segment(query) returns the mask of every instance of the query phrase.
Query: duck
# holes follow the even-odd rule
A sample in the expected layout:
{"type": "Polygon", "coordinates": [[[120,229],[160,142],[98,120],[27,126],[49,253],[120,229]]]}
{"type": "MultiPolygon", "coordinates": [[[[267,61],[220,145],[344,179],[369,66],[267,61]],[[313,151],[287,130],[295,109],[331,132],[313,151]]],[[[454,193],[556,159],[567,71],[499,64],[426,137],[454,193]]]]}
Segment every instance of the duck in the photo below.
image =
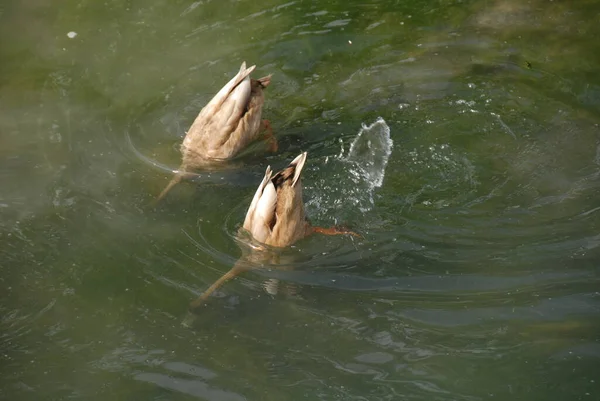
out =
{"type": "Polygon", "coordinates": [[[307,157],[307,152],[303,152],[298,156],[285,168],[274,175],[269,165],[266,170],[263,178],[256,191],[246,214],[242,228],[249,232],[252,238],[258,242],[269,246],[283,248],[291,245],[298,240],[306,236],[311,227],[306,218],[302,190],[301,176],[307,157]]]}
{"type": "Polygon", "coordinates": [[[250,241],[245,243],[251,247],[251,252],[237,262],[234,267],[222,276],[201,295],[190,304],[190,311],[195,310],[217,289],[227,281],[246,271],[265,263],[272,263],[275,259],[273,250],[285,248],[306,237],[315,233],[327,235],[349,235],[360,238],[362,236],[342,226],[325,227],[313,226],[307,217],[305,211],[301,175],[307,159],[307,152],[303,152],[298,156],[285,168],[275,174],[268,165],[264,175],[256,191],[247,211],[243,224],[238,233],[250,237],[250,241]]]}
{"type": "Polygon", "coordinates": [[[220,164],[235,157],[252,142],[257,140],[262,129],[265,133],[264,138],[269,144],[269,149],[272,153],[277,151],[278,146],[269,121],[261,119],[265,100],[264,91],[270,83],[272,74],[256,79],[249,78],[256,66],[246,67],[245,60],[241,65],[239,72],[207,103],[199,113],[187,132],[180,148],[182,156],[182,163],[172,179],[157,198],[156,202],[162,200],[172,188],[184,179],[194,176],[193,171],[203,168],[220,164]]]}

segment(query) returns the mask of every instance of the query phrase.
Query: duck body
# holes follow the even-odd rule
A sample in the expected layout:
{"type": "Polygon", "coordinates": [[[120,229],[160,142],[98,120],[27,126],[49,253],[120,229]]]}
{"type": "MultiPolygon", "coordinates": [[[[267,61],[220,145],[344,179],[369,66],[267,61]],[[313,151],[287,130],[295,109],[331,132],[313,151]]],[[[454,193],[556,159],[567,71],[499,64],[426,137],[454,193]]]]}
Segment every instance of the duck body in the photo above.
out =
{"type": "Polygon", "coordinates": [[[249,232],[256,241],[274,247],[286,247],[301,239],[311,232],[310,225],[306,219],[303,199],[301,177],[302,170],[306,161],[307,153],[305,152],[297,157],[283,170],[273,175],[270,166],[266,169],[264,177],[257,190],[247,212],[244,222],[243,228],[249,232]]]}
{"type": "MultiPolygon", "coordinates": [[[[243,225],[240,229],[240,238],[245,234],[250,235],[249,241],[241,241],[249,247],[244,247],[242,256],[231,269],[217,280],[202,294],[190,303],[189,312],[197,310],[208,298],[213,292],[229,280],[244,272],[267,265],[277,265],[280,261],[280,253],[276,248],[284,248],[313,233],[319,233],[327,235],[343,235],[347,234],[360,237],[358,234],[341,227],[335,227],[327,228],[312,226],[306,217],[303,199],[301,175],[308,154],[304,152],[298,156],[285,168],[274,175],[269,165],[264,176],[256,191],[246,214],[243,225]]],[[[277,280],[269,283],[268,291],[276,294],[277,280]]]]}
{"type": "Polygon", "coordinates": [[[233,158],[251,142],[257,138],[261,125],[261,118],[265,98],[263,90],[270,84],[271,75],[255,80],[250,78],[250,74],[255,68],[255,65],[247,69],[244,61],[237,75],[228,82],[200,112],[191,126],[184,139],[181,148],[183,158],[182,165],[188,168],[200,167],[211,162],[217,162],[233,158]]]}
{"type": "MultiPolygon", "coordinates": [[[[180,149],[182,156],[182,163],[175,176],[159,196],[157,200],[162,199],[172,187],[191,174],[193,170],[221,163],[231,159],[251,143],[258,138],[261,127],[269,123],[261,121],[262,112],[265,99],[263,90],[270,84],[271,74],[256,80],[249,77],[255,66],[247,68],[244,61],[239,71],[211,100],[199,113],[186,134],[180,149]]],[[[276,148],[276,144],[271,147],[276,148]]]]}

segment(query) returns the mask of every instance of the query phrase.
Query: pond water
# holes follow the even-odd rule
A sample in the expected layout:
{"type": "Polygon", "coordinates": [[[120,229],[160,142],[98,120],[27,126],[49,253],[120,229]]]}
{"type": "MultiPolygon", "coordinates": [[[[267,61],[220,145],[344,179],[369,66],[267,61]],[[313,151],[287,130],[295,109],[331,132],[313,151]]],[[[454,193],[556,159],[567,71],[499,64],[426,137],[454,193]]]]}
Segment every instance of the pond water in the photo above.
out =
{"type": "Polygon", "coordinates": [[[600,7],[596,1],[495,0],[487,1],[223,1],[9,1],[0,6],[0,101],[1,375],[0,398],[8,400],[484,400],[600,400],[600,135],[600,7]],[[344,224],[360,232],[364,238],[310,236],[285,252],[285,264],[243,274],[220,289],[191,324],[183,325],[188,303],[235,263],[242,252],[234,237],[267,164],[279,169],[302,151],[309,151],[303,178],[305,205],[314,224],[344,224]],[[148,206],[178,168],[180,140],[202,106],[238,70],[242,61],[257,65],[256,77],[273,73],[263,116],[271,121],[280,146],[276,154],[267,154],[259,142],[225,170],[179,184],[156,210],[148,206]],[[373,153],[356,141],[379,140],[373,153]],[[275,296],[264,289],[276,284],[275,296]]]}

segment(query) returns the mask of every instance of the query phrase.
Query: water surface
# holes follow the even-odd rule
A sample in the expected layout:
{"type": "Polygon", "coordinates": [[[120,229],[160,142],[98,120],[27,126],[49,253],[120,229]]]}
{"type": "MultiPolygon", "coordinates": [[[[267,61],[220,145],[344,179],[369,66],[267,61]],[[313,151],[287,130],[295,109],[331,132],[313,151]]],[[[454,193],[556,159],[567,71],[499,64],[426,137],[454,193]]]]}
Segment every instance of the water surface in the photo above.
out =
{"type": "Polygon", "coordinates": [[[598,266],[600,238],[600,84],[599,9],[595,1],[348,2],[162,1],[149,2],[12,1],[0,7],[0,184],[1,240],[0,289],[2,381],[0,398],[11,400],[296,400],[301,399],[342,400],[590,400],[599,398],[600,318],[598,266]],[[304,176],[305,199],[312,222],[320,225],[345,224],[361,232],[363,239],[311,236],[285,252],[283,266],[248,273],[221,288],[191,327],[181,325],[189,302],[232,266],[242,253],[234,237],[267,164],[280,169],[301,151],[310,152],[304,176]],[[178,185],[156,211],[148,207],[179,165],[179,142],[199,110],[244,61],[257,65],[257,75],[274,73],[263,116],[272,122],[281,151],[267,155],[259,143],[229,169],[178,185]],[[368,153],[351,149],[361,131],[381,117],[390,133],[389,161],[374,175],[364,171],[368,153]],[[278,293],[271,296],[263,287],[277,279],[278,293]]]}

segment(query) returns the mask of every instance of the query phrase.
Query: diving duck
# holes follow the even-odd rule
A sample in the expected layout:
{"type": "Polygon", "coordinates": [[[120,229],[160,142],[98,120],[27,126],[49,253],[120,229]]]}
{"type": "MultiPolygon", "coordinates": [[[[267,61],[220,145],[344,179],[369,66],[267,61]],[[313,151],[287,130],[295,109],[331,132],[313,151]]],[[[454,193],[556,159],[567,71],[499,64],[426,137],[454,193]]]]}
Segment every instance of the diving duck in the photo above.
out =
{"type": "Polygon", "coordinates": [[[360,235],[341,227],[335,227],[327,228],[312,226],[306,217],[302,193],[301,175],[308,154],[304,152],[298,156],[283,170],[273,175],[270,166],[267,167],[265,174],[251,202],[241,229],[250,235],[254,241],[252,254],[244,260],[240,259],[233,268],[220,278],[199,297],[190,304],[190,310],[194,310],[225,282],[255,266],[270,260],[272,254],[266,246],[277,248],[284,248],[313,233],[319,233],[327,235],[340,235],[347,234],[360,237],[360,235]]]}
{"type": "Polygon", "coordinates": [[[265,138],[269,141],[271,151],[277,151],[277,143],[273,135],[269,120],[261,120],[262,111],[264,103],[264,89],[270,84],[271,74],[256,80],[250,78],[250,73],[255,69],[254,65],[247,69],[244,61],[237,75],[230,80],[212,99],[200,112],[188,131],[181,146],[182,162],[180,167],[173,178],[155,201],[160,201],[169,191],[173,187],[183,179],[193,175],[190,171],[220,163],[233,158],[250,143],[258,138],[262,127],[266,130],[265,138]]]}

